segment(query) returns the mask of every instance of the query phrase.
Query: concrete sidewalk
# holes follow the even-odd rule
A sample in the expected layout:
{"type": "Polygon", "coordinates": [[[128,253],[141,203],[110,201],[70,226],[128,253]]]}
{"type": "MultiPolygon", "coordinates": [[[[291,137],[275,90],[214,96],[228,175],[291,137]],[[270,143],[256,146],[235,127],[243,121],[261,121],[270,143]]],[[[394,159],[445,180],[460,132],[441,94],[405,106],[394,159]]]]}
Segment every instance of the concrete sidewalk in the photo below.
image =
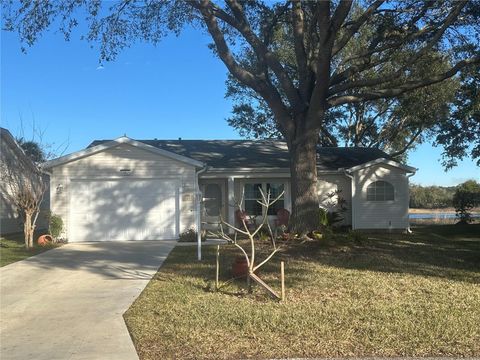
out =
{"type": "Polygon", "coordinates": [[[139,295],[176,244],[176,241],[132,241],[130,242],[103,242],[75,244],[69,244],[16,263],[0,268],[0,356],[1,360],[14,359],[34,359],[38,360],[71,359],[138,359],[137,355],[124,322],[122,315],[139,295]]]}

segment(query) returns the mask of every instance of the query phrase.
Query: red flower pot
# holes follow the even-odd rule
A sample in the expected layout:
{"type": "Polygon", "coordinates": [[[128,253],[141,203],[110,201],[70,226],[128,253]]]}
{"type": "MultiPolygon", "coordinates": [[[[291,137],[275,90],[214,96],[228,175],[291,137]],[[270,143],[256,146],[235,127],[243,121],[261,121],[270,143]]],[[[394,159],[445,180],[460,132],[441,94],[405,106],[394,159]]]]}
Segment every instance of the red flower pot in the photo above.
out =
{"type": "Polygon", "coordinates": [[[248,273],[248,264],[246,258],[242,256],[240,257],[241,256],[237,257],[236,258],[232,266],[232,272],[234,277],[246,277],[248,273]]]}
{"type": "Polygon", "coordinates": [[[52,236],[48,235],[41,235],[37,240],[37,244],[40,246],[45,246],[53,242],[53,240],[52,236]]]}

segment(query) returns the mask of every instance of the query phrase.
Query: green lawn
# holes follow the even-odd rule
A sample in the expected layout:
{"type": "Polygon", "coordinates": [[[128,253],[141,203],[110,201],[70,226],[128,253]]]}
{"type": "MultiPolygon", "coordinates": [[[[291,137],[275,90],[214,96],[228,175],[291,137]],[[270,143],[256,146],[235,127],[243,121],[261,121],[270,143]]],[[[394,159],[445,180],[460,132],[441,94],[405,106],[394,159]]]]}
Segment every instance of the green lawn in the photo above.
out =
{"type": "MultiPolygon", "coordinates": [[[[212,292],[214,275],[214,247],[204,247],[204,262],[196,262],[196,247],[176,247],[161,269],[124,316],[141,359],[185,358],[214,359],[355,356],[480,356],[480,225],[463,226],[434,226],[415,229],[415,235],[388,235],[372,234],[360,243],[341,237],[335,240],[292,245],[262,270],[261,277],[274,288],[279,289],[279,260],[286,260],[287,301],[283,303],[271,300],[257,287],[252,295],[247,294],[242,280],[226,286],[218,293],[212,292]]],[[[230,246],[224,246],[221,257],[223,280],[228,280],[232,259],[239,252],[230,246]]]]}
{"type": "Polygon", "coordinates": [[[35,244],[33,248],[29,250],[25,249],[23,234],[21,234],[14,234],[3,237],[4,236],[0,237],[0,267],[4,266],[17,261],[22,260],[29,257],[46,251],[55,246],[40,247],[35,244]]]}

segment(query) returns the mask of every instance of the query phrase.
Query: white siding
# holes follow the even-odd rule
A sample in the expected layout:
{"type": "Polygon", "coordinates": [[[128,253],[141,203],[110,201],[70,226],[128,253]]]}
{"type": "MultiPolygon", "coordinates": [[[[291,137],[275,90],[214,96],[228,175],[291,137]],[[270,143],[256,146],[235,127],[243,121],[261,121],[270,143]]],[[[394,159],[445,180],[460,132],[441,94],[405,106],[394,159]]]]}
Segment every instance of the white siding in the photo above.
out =
{"type": "MultiPolygon", "coordinates": [[[[123,169],[131,169],[130,178],[147,179],[161,178],[165,179],[176,180],[180,183],[180,233],[195,225],[194,190],[195,167],[127,144],[122,144],[106,150],[53,168],[51,179],[51,206],[52,212],[61,216],[67,230],[68,226],[70,193],[70,180],[75,179],[116,179],[125,177],[119,170],[123,169]],[[59,186],[63,187],[61,191],[56,191],[59,186]]],[[[63,234],[68,238],[68,233],[63,234]]]]}
{"type": "Polygon", "coordinates": [[[352,206],[351,195],[351,181],[348,177],[343,174],[319,174],[317,188],[318,186],[318,193],[320,204],[325,206],[328,201],[327,194],[338,190],[342,191],[338,195],[331,200],[338,201],[338,197],[342,198],[346,201],[345,206],[347,208],[346,212],[342,213],[342,217],[345,219],[339,224],[344,225],[351,225],[352,214],[351,210],[352,206]]]}
{"type": "Polygon", "coordinates": [[[354,175],[355,182],[354,207],[354,228],[359,229],[407,229],[409,225],[408,215],[409,197],[408,179],[404,170],[387,165],[377,165],[362,169],[357,171],[354,175]],[[393,185],[394,189],[394,201],[367,201],[367,189],[368,185],[375,181],[386,181],[393,185]]]}
{"type": "Polygon", "coordinates": [[[23,230],[22,222],[20,217],[16,210],[10,203],[3,193],[0,193],[0,234],[7,234],[12,233],[19,232],[23,230]]]}

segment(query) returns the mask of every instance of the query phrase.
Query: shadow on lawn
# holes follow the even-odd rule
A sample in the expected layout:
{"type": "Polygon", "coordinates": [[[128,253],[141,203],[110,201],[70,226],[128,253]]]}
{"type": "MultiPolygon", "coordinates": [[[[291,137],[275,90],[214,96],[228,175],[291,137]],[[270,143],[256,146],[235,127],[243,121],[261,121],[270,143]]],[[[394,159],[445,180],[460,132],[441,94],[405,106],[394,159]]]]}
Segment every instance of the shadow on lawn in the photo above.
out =
{"type": "MultiPolygon", "coordinates": [[[[272,281],[276,286],[279,276],[279,260],[285,260],[288,273],[286,280],[287,287],[296,286],[307,281],[312,271],[311,265],[322,264],[339,268],[432,276],[461,281],[480,283],[480,225],[469,225],[465,227],[445,225],[414,229],[414,235],[390,234],[370,234],[367,240],[362,243],[356,243],[344,237],[334,242],[314,242],[289,246],[286,251],[274,257],[273,261],[262,267],[260,276],[267,282],[272,281]]],[[[46,269],[61,268],[72,270],[81,269],[113,279],[149,279],[152,273],[167,256],[176,242],[153,241],[131,242],[101,242],[89,244],[68,245],[56,250],[28,259],[38,267],[46,269]]],[[[180,275],[186,278],[201,279],[208,283],[215,279],[215,246],[207,246],[203,248],[204,260],[199,263],[196,259],[196,246],[178,248],[170,253],[161,272],[155,278],[159,281],[168,281],[180,275]]],[[[220,280],[225,281],[231,278],[231,266],[235,257],[240,254],[236,248],[224,246],[220,258],[221,267],[220,280]]],[[[265,256],[266,251],[259,254],[259,261],[265,256]]],[[[235,283],[242,285],[242,280],[235,283]]]]}
{"type": "MultiPolygon", "coordinates": [[[[295,286],[307,282],[312,270],[311,265],[321,264],[338,268],[439,277],[452,280],[480,283],[480,225],[456,226],[443,226],[414,228],[414,234],[368,234],[368,238],[360,243],[349,240],[346,235],[339,236],[333,240],[291,245],[261,269],[261,277],[267,281],[278,282],[279,272],[279,260],[287,261],[288,276],[286,278],[286,287],[295,286]]],[[[192,248],[181,252],[173,252],[167,261],[165,271],[212,282],[215,275],[215,257],[214,247],[204,247],[204,261],[200,264],[193,260],[187,264],[186,258],[194,259],[196,248],[192,248]]],[[[239,252],[234,247],[223,247],[220,258],[221,269],[220,280],[225,281],[231,278],[231,264],[239,252]]],[[[242,281],[236,281],[237,285],[243,287],[242,281]]]]}
{"type": "Polygon", "coordinates": [[[369,234],[368,239],[358,243],[349,242],[317,250],[309,256],[311,260],[332,266],[351,269],[414,274],[419,275],[440,277],[454,280],[480,283],[480,225],[457,226],[452,224],[442,226],[432,226],[414,229],[414,234],[369,234]]]}

